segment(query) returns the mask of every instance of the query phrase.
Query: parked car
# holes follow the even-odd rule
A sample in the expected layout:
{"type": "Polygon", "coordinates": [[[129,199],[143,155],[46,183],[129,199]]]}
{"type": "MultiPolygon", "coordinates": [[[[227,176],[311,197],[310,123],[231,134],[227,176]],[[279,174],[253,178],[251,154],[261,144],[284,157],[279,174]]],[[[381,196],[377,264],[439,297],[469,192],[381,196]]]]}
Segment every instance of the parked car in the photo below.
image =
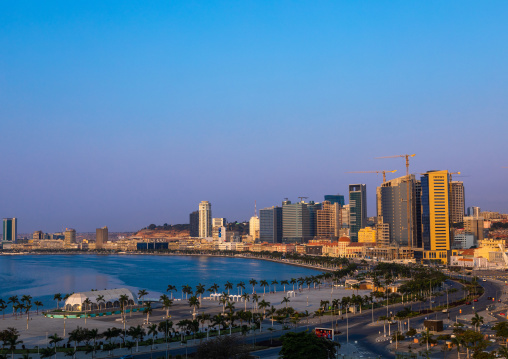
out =
{"type": "Polygon", "coordinates": [[[471,305],[471,302],[467,301],[464,303],[467,305],[471,305]]]}
{"type": "Polygon", "coordinates": [[[472,301],[477,302],[478,302],[478,299],[475,299],[472,301]]]}
{"type": "Polygon", "coordinates": [[[505,316],[505,313],[501,312],[502,313],[498,313],[500,314],[498,315],[505,316]]]}

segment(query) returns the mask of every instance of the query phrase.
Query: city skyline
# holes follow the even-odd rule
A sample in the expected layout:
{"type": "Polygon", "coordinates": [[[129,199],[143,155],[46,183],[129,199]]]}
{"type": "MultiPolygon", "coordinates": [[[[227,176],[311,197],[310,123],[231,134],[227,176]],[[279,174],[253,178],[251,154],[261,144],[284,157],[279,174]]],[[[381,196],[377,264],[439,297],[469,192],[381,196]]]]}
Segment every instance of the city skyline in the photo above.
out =
{"type": "Polygon", "coordinates": [[[255,200],[259,209],[279,205],[286,197],[294,201],[301,195],[322,203],[324,194],[348,195],[348,184],[366,183],[368,216],[375,216],[375,190],[382,182],[381,175],[345,173],[349,171],[399,170],[387,179],[399,177],[405,170],[403,159],[379,159],[375,157],[414,153],[409,171],[417,176],[433,169],[463,173],[452,178],[464,182],[466,207],[478,206],[485,210],[508,212],[507,167],[504,133],[508,130],[506,94],[508,90],[508,49],[501,45],[508,40],[507,3],[500,1],[479,4],[457,1],[414,4],[401,1],[388,5],[376,2],[270,3],[170,3],[134,4],[122,2],[70,4],[63,1],[60,5],[29,2],[0,4],[2,58],[0,69],[1,167],[5,174],[0,181],[1,217],[19,218],[19,233],[60,231],[68,226],[85,233],[107,225],[111,232],[137,230],[151,223],[187,223],[200,200],[211,201],[214,213],[232,220],[249,220],[255,200]]]}

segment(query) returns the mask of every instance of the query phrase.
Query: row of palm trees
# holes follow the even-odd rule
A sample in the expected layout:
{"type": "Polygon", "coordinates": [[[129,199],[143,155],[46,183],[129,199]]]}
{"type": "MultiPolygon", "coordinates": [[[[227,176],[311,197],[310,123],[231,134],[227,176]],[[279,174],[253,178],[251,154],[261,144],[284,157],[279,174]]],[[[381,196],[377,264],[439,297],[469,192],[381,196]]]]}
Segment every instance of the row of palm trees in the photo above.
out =
{"type": "Polygon", "coordinates": [[[35,306],[37,310],[37,315],[38,313],[39,307],[43,307],[43,303],[39,301],[34,301],[32,304],[32,296],[28,295],[24,295],[20,298],[16,295],[9,297],[7,301],[0,298],[0,309],[2,312],[2,320],[5,319],[5,311],[11,304],[13,311],[13,315],[17,320],[18,316],[18,311],[21,316],[24,312],[27,317],[27,329],[28,329],[30,314],[30,310],[35,306]]]}

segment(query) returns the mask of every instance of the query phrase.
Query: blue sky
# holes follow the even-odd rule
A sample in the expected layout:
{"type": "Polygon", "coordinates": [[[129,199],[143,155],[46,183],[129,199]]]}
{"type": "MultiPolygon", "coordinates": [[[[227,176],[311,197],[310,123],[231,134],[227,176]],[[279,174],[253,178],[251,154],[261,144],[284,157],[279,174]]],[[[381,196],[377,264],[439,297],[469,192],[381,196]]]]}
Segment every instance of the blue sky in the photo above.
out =
{"type": "Polygon", "coordinates": [[[152,223],[184,223],[201,200],[212,201],[213,216],[243,221],[252,215],[255,199],[259,208],[278,204],[286,197],[306,196],[320,202],[325,194],[346,193],[349,183],[367,183],[369,215],[375,214],[375,188],[381,181],[381,176],[345,174],[357,170],[404,170],[403,159],[374,159],[378,156],[416,153],[409,170],[416,173],[438,168],[464,172],[467,205],[479,205],[482,209],[508,212],[507,169],[506,143],[508,99],[508,1],[439,1],[315,1],[237,2],[215,1],[94,1],[18,1],[0,3],[0,194],[0,217],[18,216],[21,233],[35,230],[56,231],[69,226],[85,232],[107,224],[112,231],[134,230],[152,223]]]}

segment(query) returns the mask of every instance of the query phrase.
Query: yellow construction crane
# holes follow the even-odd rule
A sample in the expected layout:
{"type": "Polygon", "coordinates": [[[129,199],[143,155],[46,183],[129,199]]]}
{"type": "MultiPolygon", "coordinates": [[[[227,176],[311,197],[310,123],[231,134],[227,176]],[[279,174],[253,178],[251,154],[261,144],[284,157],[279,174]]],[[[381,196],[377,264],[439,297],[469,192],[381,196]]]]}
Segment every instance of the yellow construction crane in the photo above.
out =
{"type": "Polygon", "coordinates": [[[410,155],[406,154],[404,155],[387,156],[381,157],[376,157],[376,159],[393,158],[397,158],[402,157],[400,158],[405,158],[406,162],[406,176],[409,176],[409,157],[413,157],[416,155],[414,154],[410,155]]]}
{"type": "Polygon", "coordinates": [[[452,182],[452,175],[456,175],[455,174],[459,175],[462,173],[460,172],[452,172],[454,173],[450,172],[449,171],[450,178],[450,182],[452,182]]]}
{"type": "Polygon", "coordinates": [[[383,183],[387,182],[386,181],[386,173],[394,173],[398,170],[386,171],[382,170],[384,171],[357,171],[345,172],[348,173],[375,173],[377,174],[382,173],[383,177],[383,183]]]}

